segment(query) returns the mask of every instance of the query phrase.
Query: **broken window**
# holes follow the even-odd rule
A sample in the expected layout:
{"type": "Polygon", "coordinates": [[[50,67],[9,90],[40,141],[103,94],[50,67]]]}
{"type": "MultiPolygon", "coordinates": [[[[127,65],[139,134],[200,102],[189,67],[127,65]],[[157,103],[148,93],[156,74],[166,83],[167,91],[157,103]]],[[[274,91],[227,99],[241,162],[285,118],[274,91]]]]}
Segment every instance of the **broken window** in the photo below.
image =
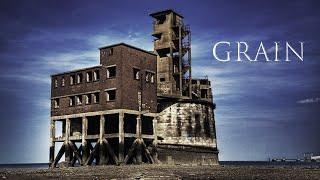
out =
{"type": "Polygon", "coordinates": [[[63,76],[61,84],[63,86],[65,86],[65,78],[63,76]]]}
{"type": "Polygon", "coordinates": [[[85,97],[85,104],[91,104],[91,94],[86,94],[85,97]]]}
{"type": "Polygon", "coordinates": [[[108,67],[107,70],[107,78],[115,78],[116,76],[116,66],[110,66],[112,67],[108,67]]]}
{"type": "Polygon", "coordinates": [[[76,97],[72,96],[70,97],[69,98],[69,106],[74,106],[75,104],[75,98],[76,97]]]}
{"type": "Polygon", "coordinates": [[[154,83],[154,73],[150,72],[147,72],[146,75],[146,82],[149,82],[154,83]]]}
{"type": "Polygon", "coordinates": [[[78,74],[77,77],[77,83],[79,83],[77,84],[82,83],[83,75],[82,74],[78,74]]]}
{"type": "Polygon", "coordinates": [[[157,20],[156,19],[156,24],[162,24],[166,21],[166,17],[164,14],[163,16],[159,16],[157,20]]]}
{"type": "Polygon", "coordinates": [[[192,84],[197,84],[197,80],[192,80],[192,84]]]}
{"type": "Polygon", "coordinates": [[[151,73],[150,82],[153,83],[154,83],[154,82],[155,78],[154,80],[155,76],[154,78],[155,74],[153,73],[151,73]]]}
{"type": "Polygon", "coordinates": [[[140,78],[140,69],[134,68],[133,69],[133,76],[135,80],[139,80],[140,78]]]}
{"type": "Polygon", "coordinates": [[[201,89],[201,98],[207,98],[208,96],[207,92],[209,91],[206,89],[201,89]]]}
{"type": "Polygon", "coordinates": [[[70,78],[70,85],[73,85],[75,82],[75,75],[71,75],[70,78]]]}
{"type": "Polygon", "coordinates": [[[92,72],[87,72],[86,75],[86,82],[91,82],[93,78],[92,76],[92,72]]]}
{"type": "Polygon", "coordinates": [[[106,93],[106,97],[107,101],[114,101],[116,98],[116,89],[109,89],[111,90],[107,90],[106,93]]]}
{"type": "Polygon", "coordinates": [[[54,98],[53,103],[54,108],[59,108],[59,99],[55,99],[54,98]]]}
{"type": "Polygon", "coordinates": [[[113,55],[113,48],[110,48],[108,52],[108,55],[111,56],[113,55]]]}
{"type": "Polygon", "coordinates": [[[99,92],[95,93],[93,95],[93,102],[95,103],[99,103],[99,98],[100,100],[99,93],[99,92]]]}
{"type": "Polygon", "coordinates": [[[54,79],[54,87],[57,88],[58,86],[58,80],[56,79],[54,79]]]}
{"type": "Polygon", "coordinates": [[[207,85],[208,84],[208,80],[200,80],[200,84],[203,85],[207,85]]]}
{"type": "Polygon", "coordinates": [[[76,95],[76,103],[77,105],[81,105],[82,103],[82,95],[78,95],[77,97],[76,95]]]}
{"type": "Polygon", "coordinates": [[[147,72],[145,78],[146,82],[149,82],[150,80],[150,73],[147,72]]]}
{"type": "Polygon", "coordinates": [[[93,75],[94,81],[98,81],[100,78],[99,70],[95,70],[93,75]]]}

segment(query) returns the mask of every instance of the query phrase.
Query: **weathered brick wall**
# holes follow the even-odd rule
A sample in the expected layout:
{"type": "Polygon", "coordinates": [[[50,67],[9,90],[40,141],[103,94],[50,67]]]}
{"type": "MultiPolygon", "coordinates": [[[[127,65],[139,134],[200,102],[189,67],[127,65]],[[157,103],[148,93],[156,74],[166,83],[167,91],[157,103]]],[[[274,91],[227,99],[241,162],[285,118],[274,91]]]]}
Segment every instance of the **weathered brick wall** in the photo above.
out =
{"type": "Polygon", "coordinates": [[[155,55],[138,49],[134,47],[130,47],[121,44],[112,47],[112,55],[108,54],[110,48],[100,49],[100,61],[101,65],[94,67],[58,74],[52,76],[51,98],[58,98],[60,107],[55,109],[52,102],[51,108],[51,115],[55,116],[82,113],[115,109],[123,109],[138,110],[138,96],[139,86],[142,81],[142,103],[145,105],[143,110],[149,110],[156,113],[157,99],[156,91],[157,87],[156,73],[157,71],[157,60],[155,55]],[[84,95],[90,92],[99,92],[100,94],[99,98],[100,100],[98,104],[93,103],[87,104],[84,103],[84,95]],[[97,81],[86,82],[86,73],[96,71],[94,70],[99,70],[100,75],[100,79],[97,81]],[[69,96],[76,95],[82,95],[82,99],[83,103],[80,105],[69,106],[69,96]],[[105,89],[116,88],[116,97],[115,101],[107,101],[105,89]],[[82,82],[78,84],[70,85],[70,75],[82,74],[83,78],[82,82]],[[116,65],[116,77],[112,78],[107,78],[107,67],[111,66],[116,65]],[[141,69],[140,74],[141,81],[135,80],[133,74],[133,67],[141,69]],[[146,82],[146,72],[154,72],[154,82],[146,82]],[[65,80],[65,86],[60,85],[63,77],[65,80]],[[58,80],[58,87],[54,87],[55,80],[58,80]]]}

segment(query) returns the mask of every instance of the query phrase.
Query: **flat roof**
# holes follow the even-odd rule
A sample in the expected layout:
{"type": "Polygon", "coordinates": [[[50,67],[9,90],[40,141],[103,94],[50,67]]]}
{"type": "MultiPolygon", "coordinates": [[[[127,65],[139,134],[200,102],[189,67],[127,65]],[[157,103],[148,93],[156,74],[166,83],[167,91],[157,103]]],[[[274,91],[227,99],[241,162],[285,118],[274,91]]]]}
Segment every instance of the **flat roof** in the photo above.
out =
{"type": "Polygon", "coordinates": [[[99,65],[95,66],[83,68],[78,69],[64,72],[60,73],[52,74],[51,77],[54,76],[67,74],[74,73],[80,71],[88,70],[89,69],[93,69],[97,68],[102,67],[102,65],[99,65]]]}
{"type": "Polygon", "coordinates": [[[173,13],[181,17],[181,18],[185,18],[183,16],[172,9],[168,9],[166,10],[160,11],[149,14],[149,15],[153,17],[163,14],[168,14],[172,12],[173,13]]]}
{"type": "Polygon", "coordinates": [[[128,44],[122,42],[120,43],[115,44],[104,46],[99,48],[99,50],[112,47],[123,45],[128,47],[131,48],[144,52],[152,55],[157,56],[155,53],[142,49],[128,44]]]}

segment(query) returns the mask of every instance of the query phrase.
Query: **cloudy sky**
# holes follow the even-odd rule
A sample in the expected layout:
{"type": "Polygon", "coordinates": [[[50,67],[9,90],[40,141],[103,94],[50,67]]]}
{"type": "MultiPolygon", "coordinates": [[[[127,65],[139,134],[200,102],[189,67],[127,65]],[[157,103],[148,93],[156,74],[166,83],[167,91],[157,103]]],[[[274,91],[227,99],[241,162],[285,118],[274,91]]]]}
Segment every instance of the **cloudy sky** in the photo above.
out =
{"type": "MultiPolygon", "coordinates": [[[[149,50],[153,50],[152,25],[152,19],[147,15],[155,11],[172,8],[184,15],[186,23],[190,25],[192,30],[192,56],[193,76],[197,77],[208,75],[213,85],[214,100],[217,105],[216,114],[216,123],[220,160],[266,160],[270,157],[299,157],[305,152],[320,152],[320,78],[320,30],[319,3],[312,1],[191,1],[186,2],[178,1],[87,1],[22,1],[2,0],[0,4],[0,120],[0,163],[35,162],[48,162],[49,134],[50,74],[85,67],[97,65],[99,54],[98,48],[105,45],[123,42],[149,50]],[[254,54],[260,41],[264,42],[271,57],[274,52],[272,46],[274,41],[280,42],[280,59],[284,59],[285,48],[283,44],[287,41],[297,48],[299,40],[305,42],[303,63],[295,57],[291,62],[233,62],[222,63],[212,57],[212,48],[214,43],[222,40],[231,42],[233,53],[236,48],[234,41],[246,41],[250,45],[248,54],[254,54]]],[[[223,56],[223,49],[218,52],[223,56]]]]}

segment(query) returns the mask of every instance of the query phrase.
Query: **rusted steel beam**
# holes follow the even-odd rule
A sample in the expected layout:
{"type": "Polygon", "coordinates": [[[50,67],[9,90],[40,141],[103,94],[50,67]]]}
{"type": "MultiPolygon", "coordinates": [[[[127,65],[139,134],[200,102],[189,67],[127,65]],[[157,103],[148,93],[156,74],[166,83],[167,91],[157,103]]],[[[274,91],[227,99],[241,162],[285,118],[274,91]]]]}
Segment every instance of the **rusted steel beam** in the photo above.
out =
{"type": "Polygon", "coordinates": [[[82,149],[81,147],[82,155],[82,165],[87,161],[89,153],[90,153],[90,148],[89,150],[87,139],[86,141],[87,134],[88,124],[88,120],[85,116],[83,117],[82,118],[82,149]]]}
{"type": "Polygon", "coordinates": [[[100,145],[99,141],[98,141],[93,149],[90,154],[86,162],[85,161],[85,165],[91,165],[96,155],[100,145]]]}
{"type": "Polygon", "coordinates": [[[82,161],[80,153],[74,142],[69,141],[69,146],[70,146],[72,151],[74,154],[74,156],[72,160],[71,164],[73,167],[76,161],[77,159],[81,165],[82,163],[82,161]]]}
{"type": "Polygon", "coordinates": [[[112,148],[106,139],[103,140],[103,141],[106,146],[108,152],[111,157],[111,159],[112,157],[114,161],[117,165],[119,162],[119,161],[112,148]]]}
{"type": "Polygon", "coordinates": [[[51,168],[55,168],[57,164],[63,155],[65,151],[65,145],[63,144],[60,149],[58,153],[51,166],[51,168]]]}
{"type": "Polygon", "coordinates": [[[50,142],[49,157],[49,166],[50,168],[53,162],[54,162],[54,158],[55,144],[54,140],[55,136],[55,121],[51,120],[50,123],[50,142]]]}
{"type": "Polygon", "coordinates": [[[143,140],[141,140],[141,144],[142,148],[145,152],[145,155],[151,164],[154,164],[155,162],[155,161],[151,155],[151,154],[148,149],[146,145],[143,140]]]}
{"type": "Polygon", "coordinates": [[[128,153],[125,158],[123,162],[125,163],[123,164],[127,164],[130,158],[134,155],[134,151],[136,148],[138,141],[137,143],[137,139],[136,139],[131,146],[128,152],[128,153]]]}

